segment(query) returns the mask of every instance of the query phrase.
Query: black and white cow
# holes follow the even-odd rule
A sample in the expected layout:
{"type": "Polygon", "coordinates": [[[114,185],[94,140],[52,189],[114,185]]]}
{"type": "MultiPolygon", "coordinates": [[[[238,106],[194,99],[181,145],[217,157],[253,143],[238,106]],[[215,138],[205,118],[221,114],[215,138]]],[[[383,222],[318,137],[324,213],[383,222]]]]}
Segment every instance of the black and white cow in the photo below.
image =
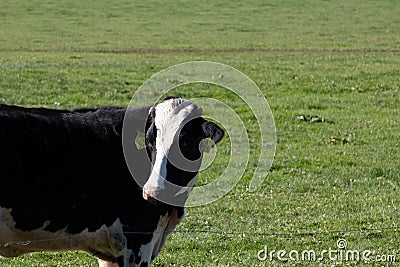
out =
{"type": "Polygon", "coordinates": [[[93,109],[57,110],[0,105],[0,256],[12,257],[31,252],[42,251],[83,250],[99,258],[99,266],[149,266],[151,261],[158,255],[166,240],[167,236],[184,217],[184,205],[174,205],[157,201],[171,183],[183,186],[192,185],[197,175],[201,156],[199,145],[202,139],[211,138],[215,144],[224,136],[223,130],[215,124],[202,118],[200,108],[182,98],[172,98],[155,105],[135,109],[131,108],[107,107],[93,109]],[[196,162],[188,169],[181,169],[170,162],[169,157],[178,149],[190,162],[196,162]],[[145,146],[135,146],[135,140],[145,130],[145,146]],[[123,128],[127,138],[128,150],[123,144],[123,128]]]}

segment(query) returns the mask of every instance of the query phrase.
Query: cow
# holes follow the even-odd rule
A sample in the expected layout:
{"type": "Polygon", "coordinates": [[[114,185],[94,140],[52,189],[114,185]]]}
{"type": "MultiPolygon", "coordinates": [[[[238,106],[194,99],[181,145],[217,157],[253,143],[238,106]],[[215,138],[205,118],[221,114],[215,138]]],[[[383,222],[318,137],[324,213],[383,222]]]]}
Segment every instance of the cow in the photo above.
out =
{"type": "Polygon", "coordinates": [[[201,117],[201,109],[183,98],[168,98],[157,104],[138,108],[126,107],[104,107],[89,109],[60,110],[41,108],[28,108],[1,104],[0,110],[0,256],[13,257],[37,251],[61,251],[78,250],[85,251],[98,258],[100,266],[149,266],[165,244],[167,236],[185,216],[184,204],[198,174],[202,153],[199,148],[203,139],[210,138],[215,145],[223,138],[224,132],[218,125],[201,117]],[[178,150],[193,165],[182,168],[170,161],[170,155],[176,154],[178,150]],[[185,190],[171,191],[174,196],[169,196],[168,185],[181,186],[185,190]],[[170,198],[180,198],[180,203],[171,203],[162,200],[163,194],[170,198]]]}

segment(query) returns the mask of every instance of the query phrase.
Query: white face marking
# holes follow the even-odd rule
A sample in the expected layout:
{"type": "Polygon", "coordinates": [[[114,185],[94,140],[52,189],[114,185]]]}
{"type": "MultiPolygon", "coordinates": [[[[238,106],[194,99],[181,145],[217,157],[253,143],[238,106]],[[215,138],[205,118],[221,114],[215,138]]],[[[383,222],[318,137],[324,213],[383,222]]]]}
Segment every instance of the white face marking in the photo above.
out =
{"type": "Polygon", "coordinates": [[[156,144],[156,157],[151,174],[144,187],[144,191],[143,195],[146,200],[149,194],[152,197],[156,197],[159,192],[165,189],[165,181],[167,174],[166,166],[167,164],[167,159],[169,152],[174,140],[175,136],[182,125],[183,121],[190,116],[201,116],[202,111],[200,108],[186,100],[179,98],[166,100],[155,107],[155,125],[157,129],[156,144]]]}

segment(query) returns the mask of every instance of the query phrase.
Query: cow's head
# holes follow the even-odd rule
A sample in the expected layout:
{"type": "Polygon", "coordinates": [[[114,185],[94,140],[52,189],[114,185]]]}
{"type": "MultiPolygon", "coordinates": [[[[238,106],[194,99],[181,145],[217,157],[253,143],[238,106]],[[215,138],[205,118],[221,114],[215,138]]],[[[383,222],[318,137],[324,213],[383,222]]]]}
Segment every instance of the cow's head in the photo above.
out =
{"type": "Polygon", "coordinates": [[[202,158],[201,143],[205,138],[210,138],[214,144],[218,143],[224,135],[224,131],[214,123],[208,121],[201,117],[203,111],[198,107],[185,99],[179,98],[169,98],[158,104],[151,107],[146,125],[146,143],[147,152],[152,162],[152,168],[150,176],[145,184],[143,188],[143,199],[153,201],[157,199],[163,194],[167,194],[177,196],[183,192],[175,188],[183,187],[187,189],[193,186],[200,167],[202,158]]]}

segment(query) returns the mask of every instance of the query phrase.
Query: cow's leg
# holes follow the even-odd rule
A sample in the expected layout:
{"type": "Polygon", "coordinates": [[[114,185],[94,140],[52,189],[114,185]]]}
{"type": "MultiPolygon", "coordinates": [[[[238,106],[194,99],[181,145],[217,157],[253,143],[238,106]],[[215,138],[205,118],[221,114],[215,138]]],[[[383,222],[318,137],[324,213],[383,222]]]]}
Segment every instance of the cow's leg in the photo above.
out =
{"type": "Polygon", "coordinates": [[[118,264],[116,263],[111,262],[107,261],[105,261],[100,259],[98,260],[99,264],[99,267],[118,267],[118,264]]]}

